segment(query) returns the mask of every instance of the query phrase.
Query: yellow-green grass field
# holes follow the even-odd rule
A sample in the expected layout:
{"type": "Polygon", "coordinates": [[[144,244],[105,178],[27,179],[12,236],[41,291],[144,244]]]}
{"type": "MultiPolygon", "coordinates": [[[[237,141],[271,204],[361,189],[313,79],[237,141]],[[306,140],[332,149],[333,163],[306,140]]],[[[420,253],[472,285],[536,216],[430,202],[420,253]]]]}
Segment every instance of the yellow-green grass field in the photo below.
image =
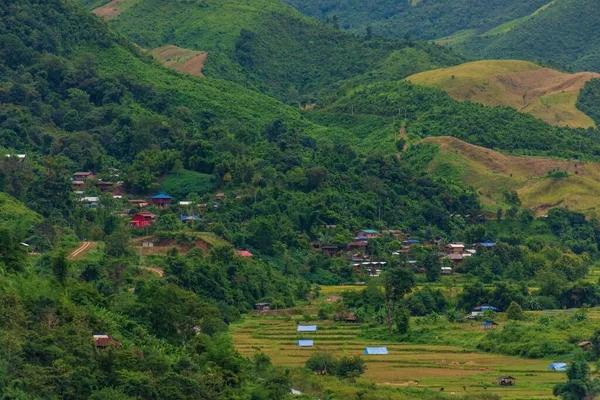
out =
{"type": "Polygon", "coordinates": [[[586,128],[596,126],[592,119],[575,107],[580,90],[589,80],[600,77],[600,74],[583,72],[574,74],[568,74],[540,66],[530,62],[514,60],[485,60],[466,63],[458,66],[419,73],[406,78],[412,83],[441,88],[458,101],[468,100],[490,106],[506,106],[532,115],[554,125],[586,128]]]}
{"type": "Polygon", "coordinates": [[[576,161],[566,161],[537,157],[515,156],[506,155],[483,147],[475,146],[451,137],[437,137],[424,139],[423,143],[432,143],[440,145],[440,150],[429,166],[429,171],[434,174],[473,186],[479,194],[483,204],[489,210],[495,212],[498,207],[509,207],[504,204],[503,193],[508,190],[515,190],[518,194],[523,206],[535,210],[538,215],[545,215],[549,208],[561,205],[577,211],[592,213],[600,207],[600,165],[596,163],[576,161]],[[553,178],[547,176],[548,172],[557,169],[568,172],[569,176],[565,178],[553,178]]]}
{"type": "MultiPolygon", "coordinates": [[[[274,364],[301,368],[312,353],[319,351],[325,351],[338,355],[361,355],[367,362],[368,369],[363,380],[380,386],[414,390],[431,391],[444,387],[446,394],[463,394],[465,385],[468,393],[494,393],[505,399],[551,399],[552,386],[565,380],[565,374],[546,370],[552,360],[532,360],[478,352],[453,346],[393,343],[359,338],[364,325],[326,321],[315,322],[319,331],[311,333],[296,333],[298,321],[252,316],[233,328],[233,337],[236,347],[242,354],[250,356],[259,350],[270,356],[274,364]],[[517,387],[498,387],[496,377],[510,375],[517,378],[517,387]],[[390,354],[369,356],[362,353],[367,346],[376,347],[386,346],[390,354]],[[311,348],[299,348],[296,341],[300,339],[313,339],[315,346],[311,348]]],[[[480,337],[485,334],[477,324],[453,324],[451,328],[463,330],[462,334],[480,337]]]]}

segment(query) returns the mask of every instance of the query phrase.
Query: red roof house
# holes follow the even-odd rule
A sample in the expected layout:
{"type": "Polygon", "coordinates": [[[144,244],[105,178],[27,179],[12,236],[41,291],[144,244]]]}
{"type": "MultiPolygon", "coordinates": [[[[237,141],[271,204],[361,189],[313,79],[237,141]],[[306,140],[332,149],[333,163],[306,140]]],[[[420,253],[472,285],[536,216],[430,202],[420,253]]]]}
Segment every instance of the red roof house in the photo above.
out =
{"type": "Polygon", "coordinates": [[[235,253],[239,256],[244,257],[253,257],[253,254],[251,252],[244,250],[240,251],[238,251],[235,253]]]}
{"type": "Polygon", "coordinates": [[[131,225],[135,227],[140,227],[149,226],[151,225],[153,220],[157,218],[156,217],[155,215],[149,212],[141,212],[134,215],[132,221],[131,220],[131,225]]]}

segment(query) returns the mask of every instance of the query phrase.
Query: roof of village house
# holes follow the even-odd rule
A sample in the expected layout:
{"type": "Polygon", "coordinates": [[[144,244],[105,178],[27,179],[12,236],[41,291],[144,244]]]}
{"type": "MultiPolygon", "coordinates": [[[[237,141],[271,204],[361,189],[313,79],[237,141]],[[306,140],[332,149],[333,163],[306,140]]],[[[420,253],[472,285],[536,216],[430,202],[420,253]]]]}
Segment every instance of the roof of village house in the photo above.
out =
{"type": "Polygon", "coordinates": [[[448,258],[452,260],[462,260],[464,258],[462,254],[448,254],[447,257],[448,258]]]}
{"type": "Polygon", "coordinates": [[[85,182],[81,180],[74,180],[73,179],[72,184],[84,184],[85,182]]]}
{"type": "Polygon", "coordinates": [[[464,243],[450,243],[452,244],[448,244],[447,247],[458,248],[463,248],[465,247],[464,243]]]}
{"type": "Polygon", "coordinates": [[[190,201],[181,201],[180,200],[179,205],[190,205],[193,203],[190,201]]]}
{"type": "Polygon", "coordinates": [[[99,201],[99,197],[93,197],[89,196],[81,199],[81,201],[86,202],[97,202],[99,201]]]}
{"type": "Polygon", "coordinates": [[[164,194],[159,194],[154,196],[153,195],[152,199],[172,199],[172,197],[168,195],[164,194]]]}
{"type": "Polygon", "coordinates": [[[368,245],[366,241],[356,241],[348,244],[348,246],[360,246],[358,247],[366,246],[368,245]]]}
{"type": "Polygon", "coordinates": [[[300,325],[297,327],[297,331],[300,332],[313,332],[318,330],[317,325],[300,325]]]}
{"type": "Polygon", "coordinates": [[[387,347],[367,347],[364,352],[364,354],[371,355],[386,355],[388,354],[388,350],[387,347]]]}
{"type": "Polygon", "coordinates": [[[110,345],[121,346],[121,343],[112,338],[112,336],[102,334],[104,335],[93,335],[94,340],[97,347],[106,347],[110,345]]]}
{"type": "Polygon", "coordinates": [[[300,347],[312,347],[314,344],[313,340],[298,340],[298,344],[296,344],[300,347]]]}
{"type": "Polygon", "coordinates": [[[380,233],[376,230],[370,229],[365,229],[360,232],[369,233],[380,233]]]}
{"type": "Polygon", "coordinates": [[[72,175],[79,176],[86,176],[93,175],[93,172],[87,171],[89,172],[85,172],[81,171],[80,172],[76,172],[72,175]]]}
{"type": "Polygon", "coordinates": [[[251,252],[244,250],[240,251],[239,250],[236,254],[242,257],[251,257],[254,255],[251,252]]]}
{"type": "Polygon", "coordinates": [[[202,219],[198,216],[192,216],[182,215],[181,217],[181,221],[188,221],[186,220],[193,221],[199,221],[202,219]]]}
{"type": "Polygon", "coordinates": [[[578,344],[579,347],[591,345],[591,342],[589,341],[583,341],[579,343],[578,344]]]}
{"type": "Polygon", "coordinates": [[[479,245],[485,247],[493,247],[497,244],[494,242],[479,242],[481,243],[477,243],[474,245],[479,245]]]}

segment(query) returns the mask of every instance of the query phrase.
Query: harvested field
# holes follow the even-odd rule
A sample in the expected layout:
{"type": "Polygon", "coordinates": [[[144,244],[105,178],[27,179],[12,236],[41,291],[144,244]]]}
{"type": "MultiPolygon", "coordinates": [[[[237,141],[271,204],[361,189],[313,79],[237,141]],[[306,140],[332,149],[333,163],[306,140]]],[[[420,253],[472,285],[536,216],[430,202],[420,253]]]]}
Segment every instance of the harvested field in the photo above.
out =
{"type": "Polygon", "coordinates": [[[543,68],[530,62],[506,60],[490,60],[467,63],[454,67],[420,73],[407,78],[412,83],[433,86],[443,89],[453,98],[460,101],[468,100],[490,106],[506,106],[532,115],[554,125],[587,128],[595,125],[592,119],[576,108],[577,97],[580,91],[589,80],[600,77],[600,74],[586,72],[568,74],[547,68],[543,68]]]}
{"type": "MultiPolygon", "coordinates": [[[[233,328],[233,336],[236,347],[242,354],[250,356],[259,350],[270,356],[273,363],[295,367],[302,367],[311,354],[317,351],[325,351],[338,355],[361,355],[367,362],[368,368],[365,375],[367,380],[381,386],[388,386],[404,390],[413,390],[417,388],[428,390],[444,387],[447,394],[451,392],[464,393],[463,386],[467,386],[468,393],[484,393],[483,387],[487,386],[487,391],[508,399],[528,398],[550,399],[553,385],[564,380],[564,374],[547,371],[549,360],[531,360],[478,352],[459,347],[381,342],[363,339],[360,335],[365,326],[361,324],[337,323],[330,321],[319,321],[317,332],[298,333],[296,328],[299,321],[254,316],[233,328]],[[517,378],[519,386],[508,388],[499,388],[496,383],[496,376],[511,375],[517,378]],[[390,355],[362,355],[366,346],[387,346],[390,355]],[[300,339],[314,339],[315,346],[311,348],[299,348],[295,343],[300,339]]],[[[471,330],[470,325],[462,325],[460,329],[471,330]]]]}
{"type": "Polygon", "coordinates": [[[421,142],[440,144],[440,150],[429,166],[429,171],[436,175],[473,186],[480,195],[483,203],[494,211],[499,207],[508,207],[504,202],[503,192],[511,190],[516,190],[524,207],[533,209],[537,215],[547,214],[549,208],[561,205],[577,211],[588,213],[596,212],[600,206],[600,164],[575,160],[567,161],[539,157],[513,156],[500,153],[478,146],[472,145],[452,137],[430,137],[421,142]],[[546,176],[550,171],[556,169],[567,172],[570,176],[562,178],[554,178],[546,176]]]}
{"type": "Polygon", "coordinates": [[[190,50],[171,45],[152,50],[151,54],[163,63],[167,67],[186,73],[203,77],[202,70],[209,53],[190,50]]]}

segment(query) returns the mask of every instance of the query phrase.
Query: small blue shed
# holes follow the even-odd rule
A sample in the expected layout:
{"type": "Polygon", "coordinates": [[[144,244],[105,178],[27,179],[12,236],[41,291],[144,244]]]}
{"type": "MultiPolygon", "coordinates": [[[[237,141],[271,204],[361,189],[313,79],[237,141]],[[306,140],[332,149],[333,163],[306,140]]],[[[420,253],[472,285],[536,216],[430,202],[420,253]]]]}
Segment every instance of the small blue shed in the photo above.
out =
{"type": "Polygon", "coordinates": [[[300,347],[312,347],[314,344],[313,340],[298,340],[298,344],[296,344],[300,347]]]}
{"type": "Polygon", "coordinates": [[[548,370],[559,371],[565,371],[568,369],[568,365],[566,363],[558,362],[556,363],[552,363],[548,368],[548,370]]]}
{"type": "Polygon", "coordinates": [[[367,347],[364,352],[364,354],[369,355],[386,355],[388,354],[388,350],[387,347],[367,347]]]}
{"type": "Polygon", "coordinates": [[[300,325],[297,327],[297,331],[300,332],[316,332],[317,330],[317,325],[300,325]]]}

